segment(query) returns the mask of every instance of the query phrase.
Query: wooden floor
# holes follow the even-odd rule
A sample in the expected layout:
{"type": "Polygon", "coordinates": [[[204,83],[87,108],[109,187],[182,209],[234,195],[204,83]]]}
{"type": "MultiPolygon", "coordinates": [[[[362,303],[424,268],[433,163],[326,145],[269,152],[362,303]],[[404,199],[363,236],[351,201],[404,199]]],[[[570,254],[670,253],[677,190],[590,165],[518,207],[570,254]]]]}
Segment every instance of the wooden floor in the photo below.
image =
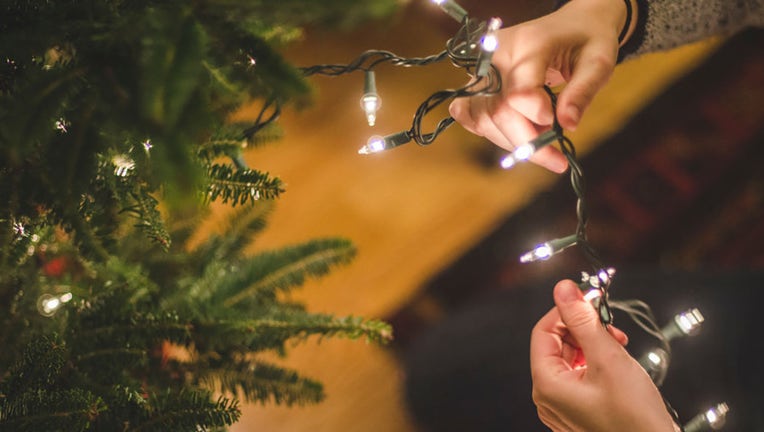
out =
{"type": "MultiPolygon", "coordinates": [[[[336,78],[312,78],[316,103],[299,112],[286,108],[281,123],[286,132],[285,139],[247,154],[249,165],[281,177],[287,183],[287,193],[279,200],[268,229],[252,250],[262,250],[325,236],[343,236],[352,239],[360,251],[354,263],[319,281],[309,283],[295,296],[308,304],[310,311],[383,318],[404,304],[428,279],[459,256],[511,212],[521,207],[555,178],[538,167],[524,166],[509,172],[484,167],[475,156],[490,145],[454,126],[426,149],[411,144],[383,154],[363,156],[356,153],[370,135],[382,135],[408,129],[415,107],[434,90],[458,86],[466,80],[463,73],[446,64],[424,69],[381,68],[376,75],[383,104],[376,128],[366,126],[359,103],[364,78],[360,74],[336,78]]],[[[383,348],[356,341],[326,340],[319,344],[312,341],[291,349],[287,358],[278,361],[324,382],[328,398],[321,405],[306,407],[245,406],[243,418],[232,431],[404,431],[417,430],[405,413],[400,389],[402,377],[394,356],[383,348]]],[[[578,131],[571,136],[580,152],[588,151],[667,84],[702,59],[715,44],[703,43],[666,54],[652,55],[620,66],[606,89],[598,97],[578,131]]],[[[348,61],[365,49],[379,48],[414,57],[438,52],[449,35],[449,25],[428,25],[430,18],[441,11],[407,7],[386,26],[377,25],[351,33],[331,35],[312,33],[287,52],[290,60],[299,65],[348,61]]],[[[253,108],[241,113],[241,117],[253,117],[253,108]]]]}

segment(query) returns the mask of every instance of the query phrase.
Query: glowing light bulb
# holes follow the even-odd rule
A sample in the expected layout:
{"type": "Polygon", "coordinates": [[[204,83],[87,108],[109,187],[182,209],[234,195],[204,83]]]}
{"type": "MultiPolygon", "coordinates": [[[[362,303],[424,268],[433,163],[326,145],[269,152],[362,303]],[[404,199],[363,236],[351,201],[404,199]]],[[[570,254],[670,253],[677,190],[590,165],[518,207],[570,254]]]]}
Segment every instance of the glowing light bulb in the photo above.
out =
{"type": "Polygon", "coordinates": [[[612,319],[612,315],[608,308],[602,307],[602,299],[605,294],[604,288],[610,284],[612,278],[616,271],[613,267],[599,270],[596,275],[591,275],[585,271],[581,271],[581,281],[578,286],[584,294],[583,298],[592,305],[592,307],[600,313],[601,318],[604,323],[609,323],[612,319]]]}
{"type": "Polygon", "coordinates": [[[364,94],[361,99],[361,106],[366,115],[369,126],[374,126],[376,121],[376,114],[381,106],[381,99],[377,93],[376,87],[375,74],[373,70],[368,70],[365,74],[364,94]]]}
{"type": "Polygon", "coordinates": [[[586,301],[593,304],[598,303],[602,295],[602,293],[600,289],[592,288],[585,293],[583,297],[585,301],[586,301]]]}
{"type": "Polygon", "coordinates": [[[44,294],[39,297],[37,304],[38,312],[45,317],[51,317],[66,303],[70,301],[73,297],[71,292],[56,296],[49,294],[44,294]]]}
{"type": "Polygon", "coordinates": [[[120,177],[124,177],[128,176],[135,166],[134,161],[128,157],[124,155],[117,155],[112,158],[112,162],[115,166],[114,174],[120,177]]]}
{"type": "Polygon", "coordinates": [[[531,251],[523,255],[520,259],[521,262],[525,263],[534,261],[539,260],[543,260],[547,259],[553,255],[552,247],[548,243],[544,243],[539,245],[531,251]]]}
{"type": "Polygon", "coordinates": [[[63,118],[59,118],[54,124],[55,129],[62,133],[66,133],[68,132],[68,128],[70,124],[67,120],[63,118]]]}
{"type": "Polygon", "coordinates": [[[541,260],[545,260],[567,248],[577,243],[577,235],[574,235],[549,241],[541,244],[537,246],[532,250],[523,254],[520,258],[520,263],[526,263],[541,260]]]}
{"type": "Polygon", "coordinates": [[[497,49],[498,45],[497,31],[500,29],[502,23],[501,19],[494,17],[489,20],[486,27],[486,32],[482,38],[480,46],[481,48],[480,52],[478,56],[475,74],[478,77],[483,77],[487,76],[491,69],[491,64],[493,53],[497,49]]]}
{"type": "Polygon", "coordinates": [[[466,11],[458,4],[452,0],[432,0],[436,5],[440,6],[441,9],[457,21],[461,23],[468,15],[466,11]]]}
{"type": "Polygon", "coordinates": [[[503,158],[500,162],[501,167],[505,169],[509,169],[518,163],[529,159],[540,149],[557,140],[557,134],[554,130],[550,130],[541,134],[533,140],[517,147],[509,154],[503,158]]]}
{"type": "Polygon", "coordinates": [[[670,362],[670,358],[667,352],[660,348],[655,348],[648,352],[641,357],[638,362],[648,374],[656,386],[660,387],[665,379],[670,362]]]}
{"type": "Polygon", "coordinates": [[[691,336],[697,334],[704,320],[703,316],[697,308],[693,308],[679,314],[675,315],[671,323],[670,323],[661,330],[663,335],[668,341],[678,337],[691,336]]]}
{"type": "Polygon", "coordinates": [[[384,138],[380,136],[372,136],[368,141],[366,145],[359,149],[358,154],[368,154],[377,153],[385,150],[384,138]]]}
{"type": "Polygon", "coordinates": [[[367,144],[358,150],[358,154],[369,154],[376,153],[394,148],[412,141],[408,131],[401,132],[383,137],[377,136],[373,136],[368,140],[367,144]]]}
{"type": "Polygon", "coordinates": [[[697,432],[713,430],[719,430],[724,426],[729,408],[726,403],[723,402],[711,408],[710,408],[704,412],[700,413],[693,418],[683,427],[686,432],[697,432]]]}
{"type": "Polygon", "coordinates": [[[14,220],[12,224],[12,229],[17,238],[26,237],[28,234],[25,227],[23,223],[14,220]]]}

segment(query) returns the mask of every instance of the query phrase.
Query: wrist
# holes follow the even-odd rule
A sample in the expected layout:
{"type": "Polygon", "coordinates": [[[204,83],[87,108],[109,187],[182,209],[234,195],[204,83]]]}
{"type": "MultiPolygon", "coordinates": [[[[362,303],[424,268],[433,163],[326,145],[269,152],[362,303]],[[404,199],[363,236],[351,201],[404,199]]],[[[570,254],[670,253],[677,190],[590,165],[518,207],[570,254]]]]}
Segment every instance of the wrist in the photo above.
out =
{"type": "Polygon", "coordinates": [[[579,8],[586,12],[586,16],[595,18],[599,24],[603,25],[612,31],[613,37],[617,39],[619,47],[622,47],[629,39],[634,32],[636,28],[638,8],[637,0],[564,0],[558,3],[559,8],[570,7],[579,8]]]}
{"type": "Polygon", "coordinates": [[[626,14],[622,29],[618,39],[619,43],[619,48],[624,46],[628,41],[634,32],[635,31],[638,17],[638,7],[637,0],[623,0],[625,12],[626,14]]]}

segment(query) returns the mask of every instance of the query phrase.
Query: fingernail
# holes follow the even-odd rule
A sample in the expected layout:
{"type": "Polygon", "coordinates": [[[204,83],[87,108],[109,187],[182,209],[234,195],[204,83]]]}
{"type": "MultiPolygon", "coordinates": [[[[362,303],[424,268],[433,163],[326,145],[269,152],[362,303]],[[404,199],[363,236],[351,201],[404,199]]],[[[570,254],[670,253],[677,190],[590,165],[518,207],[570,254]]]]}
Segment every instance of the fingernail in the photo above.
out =
{"type": "Polygon", "coordinates": [[[565,284],[558,291],[558,301],[565,304],[574,302],[574,301],[578,300],[577,286],[565,284]]]}

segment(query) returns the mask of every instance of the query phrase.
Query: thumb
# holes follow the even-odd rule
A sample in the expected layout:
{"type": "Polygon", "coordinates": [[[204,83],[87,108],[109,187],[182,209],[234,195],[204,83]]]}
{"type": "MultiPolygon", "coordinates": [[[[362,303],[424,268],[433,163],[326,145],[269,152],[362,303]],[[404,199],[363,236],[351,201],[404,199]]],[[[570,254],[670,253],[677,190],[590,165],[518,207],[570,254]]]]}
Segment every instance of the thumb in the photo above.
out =
{"type": "Polygon", "coordinates": [[[604,48],[599,48],[595,46],[588,46],[581,53],[573,68],[569,82],[560,94],[558,110],[558,117],[561,124],[566,129],[575,130],[584,112],[588,107],[596,95],[608,81],[615,67],[617,51],[613,53],[604,48]]]}
{"type": "Polygon", "coordinates": [[[570,280],[563,280],[556,285],[554,291],[554,300],[560,314],[561,319],[576,342],[583,351],[585,356],[590,360],[591,354],[615,343],[612,338],[601,324],[597,312],[584,298],[578,286],[570,280]]]}

